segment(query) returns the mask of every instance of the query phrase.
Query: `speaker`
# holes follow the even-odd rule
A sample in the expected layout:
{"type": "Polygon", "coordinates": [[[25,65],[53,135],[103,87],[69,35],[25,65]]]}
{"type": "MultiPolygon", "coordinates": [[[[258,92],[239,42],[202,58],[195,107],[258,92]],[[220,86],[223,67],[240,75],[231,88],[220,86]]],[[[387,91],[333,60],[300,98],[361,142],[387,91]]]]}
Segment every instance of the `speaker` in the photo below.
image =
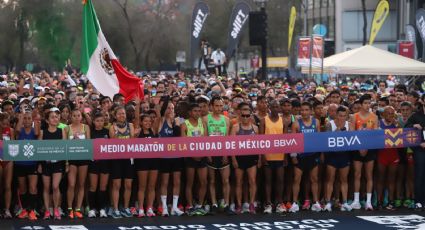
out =
{"type": "Polygon", "coordinates": [[[250,45],[261,45],[265,43],[267,38],[267,16],[265,12],[263,11],[256,11],[254,12],[250,12],[249,15],[249,37],[250,45]]]}

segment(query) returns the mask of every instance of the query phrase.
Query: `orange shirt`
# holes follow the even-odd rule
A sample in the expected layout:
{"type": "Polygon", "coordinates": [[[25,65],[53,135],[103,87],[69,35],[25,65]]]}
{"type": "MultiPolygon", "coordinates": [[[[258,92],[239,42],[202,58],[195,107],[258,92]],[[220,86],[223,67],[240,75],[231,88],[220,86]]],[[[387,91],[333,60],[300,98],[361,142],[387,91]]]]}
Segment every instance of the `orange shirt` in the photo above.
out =
{"type": "MultiPolygon", "coordinates": [[[[283,119],[280,115],[279,118],[276,122],[274,122],[269,118],[269,116],[266,116],[265,119],[265,134],[283,134],[283,130],[284,124],[283,119]]],[[[266,154],[265,157],[267,161],[283,161],[284,159],[284,153],[277,153],[275,154],[266,154]]]]}
{"type": "Polygon", "coordinates": [[[369,113],[366,118],[362,118],[360,114],[361,113],[358,113],[354,114],[355,128],[355,130],[370,130],[377,126],[376,121],[377,119],[375,114],[369,112],[369,113]]]}

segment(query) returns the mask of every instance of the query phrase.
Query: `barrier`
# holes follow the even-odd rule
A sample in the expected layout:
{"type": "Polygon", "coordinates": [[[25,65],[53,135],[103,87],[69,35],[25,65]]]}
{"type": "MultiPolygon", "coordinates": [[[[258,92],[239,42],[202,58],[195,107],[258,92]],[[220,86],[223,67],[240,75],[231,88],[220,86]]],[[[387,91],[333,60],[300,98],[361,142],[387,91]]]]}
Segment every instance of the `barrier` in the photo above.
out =
{"type": "Polygon", "coordinates": [[[394,129],[363,131],[335,132],[329,132],[302,134],[267,135],[212,137],[182,137],[166,138],[114,139],[68,140],[60,140],[6,141],[2,143],[4,151],[3,160],[16,161],[67,160],[90,160],[113,159],[146,158],[166,158],[212,156],[237,155],[254,155],[276,153],[332,152],[368,149],[401,148],[418,146],[423,139],[421,133],[416,129],[394,129]]]}

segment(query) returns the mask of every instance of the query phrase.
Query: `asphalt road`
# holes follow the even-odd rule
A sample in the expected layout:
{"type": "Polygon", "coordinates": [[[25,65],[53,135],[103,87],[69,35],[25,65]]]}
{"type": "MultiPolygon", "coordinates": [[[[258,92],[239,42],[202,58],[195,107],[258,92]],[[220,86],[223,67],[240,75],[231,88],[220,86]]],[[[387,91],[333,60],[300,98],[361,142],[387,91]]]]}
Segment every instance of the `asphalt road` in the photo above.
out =
{"type": "Polygon", "coordinates": [[[177,217],[132,218],[114,219],[109,218],[105,219],[91,219],[75,220],[63,219],[59,221],[52,220],[46,221],[41,220],[34,222],[30,222],[27,220],[0,220],[0,230],[6,230],[10,229],[17,230],[99,230],[107,229],[120,230],[142,230],[179,229],[190,230],[197,229],[220,230],[234,230],[239,229],[243,230],[294,229],[341,229],[348,230],[352,229],[359,230],[371,229],[375,230],[386,229],[425,229],[425,212],[412,211],[408,210],[402,210],[398,211],[378,211],[368,212],[364,211],[348,212],[350,213],[337,211],[329,213],[315,213],[308,211],[300,212],[296,214],[277,215],[277,214],[268,215],[260,214],[253,215],[247,214],[243,214],[235,216],[229,216],[220,214],[214,216],[192,217],[185,216],[177,217]]]}

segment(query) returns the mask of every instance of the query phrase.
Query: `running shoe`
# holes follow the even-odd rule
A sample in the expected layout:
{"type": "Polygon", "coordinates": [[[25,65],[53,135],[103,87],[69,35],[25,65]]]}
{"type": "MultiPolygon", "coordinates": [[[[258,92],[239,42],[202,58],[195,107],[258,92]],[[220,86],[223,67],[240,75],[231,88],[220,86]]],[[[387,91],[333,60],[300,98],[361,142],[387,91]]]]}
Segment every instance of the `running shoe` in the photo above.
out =
{"type": "Polygon", "coordinates": [[[9,209],[5,209],[4,211],[3,218],[6,219],[11,219],[12,217],[12,215],[9,209]]]}
{"type": "Polygon", "coordinates": [[[20,219],[26,219],[28,217],[28,213],[26,209],[19,209],[17,213],[16,212],[16,217],[20,219]]]}
{"type": "Polygon", "coordinates": [[[99,217],[102,218],[107,218],[108,216],[105,209],[101,209],[99,213],[99,217]]]}
{"type": "Polygon", "coordinates": [[[294,213],[298,212],[300,210],[299,206],[297,202],[295,202],[291,205],[291,209],[290,207],[289,212],[294,213]]]}
{"type": "Polygon", "coordinates": [[[83,217],[83,214],[80,209],[76,209],[74,212],[74,217],[77,219],[83,219],[84,215],[83,217]]]}
{"type": "Polygon", "coordinates": [[[233,202],[232,205],[231,203],[229,207],[234,213],[236,210],[236,206],[233,202]]]}
{"type": "Polygon", "coordinates": [[[28,219],[32,221],[34,221],[38,219],[37,216],[36,211],[35,210],[31,210],[28,215],[28,219]]]}
{"type": "Polygon", "coordinates": [[[415,203],[410,199],[406,199],[405,201],[404,199],[403,206],[407,208],[411,206],[411,205],[415,203]]]}
{"type": "Polygon", "coordinates": [[[283,213],[286,213],[287,211],[287,210],[284,203],[280,203],[282,204],[278,204],[276,208],[276,213],[281,213],[279,214],[283,213]]]}
{"type": "Polygon", "coordinates": [[[88,214],[88,218],[96,218],[96,211],[92,209],[93,210],[89,210],[88,214]]]}
{"type": "Polygon", "coordinates": [[[249,207],[249,213],[252,214],[256,214],[256,209],[254,204],[250,204],[249,207]]]}
{"type": "Polygon", "coordinates": [[[245,202],[246,203],[243,203],[242,207],[242,211],[240,212],[245,213],[249,213],[250,211],[249,207],[250,209],[250,204],[245,202]]]}
{"type": "Polygon", "coordinates": [[[210,208],[212,207],[208,204],[204,205],[204,210],[206,214],[210,213],[210,208]]]}
{"type": "Polygon", "coordinates": [[[68,208],[68,215],[69,219],[74,219],[75,217],[74,212],[72,208],[68,208]]]}
{"type": "Polygon", "coordinates": [[[233,210],[228,206],[227,205],[224,209],[224,212],[228,215],[236,215],[236,212],[233,210]]]}
{"type": "Polygon", "coordinates": [[[285,205],[286,209],[289,210],[291,208],[292,204],[292,203],[288,201],[285,205]]]}
{"type": "Polygon", "coordinates": [[[414,209],[418,211],[422,211],[423,206],[422,205],[421,203],[416,203],[414,209]]]}
{"type": "Polygon", "coordinates": [[[130,208],[126,208],[122,210],[121,211],[121,215],[124,217],[129,218],[133,216],[131,212],[130,208]]]}
{"type": "Polygon", "coordinates": [[[217,213],[219,209],[217,204],[213,204],[210,209],[210,212],[209,213],[213,215],[215,215],[217,213]]]}
{"type": "Polygon", "coordinates": [[[140,218],[145,217],[145,214],[144,209],[140,209],[139,208],[137,217],[140,218]]]}
{"type": "Polygon", "coordinates": [[[371,203],[367,202],[365,205],[365,210],[368,211],[373,211],[373,207],[371,203]]]}
{"type": "Polygon", "coordinates": [[[168,209],[169,208],[166,208],[162,210],[161,215],[164,217],[168,217],[169,216],[168,209]]]}
{"type": "Polygon", "coordinates": [[[49,210],[46,210],[44,214],[43,220],[49,220],[51,216],[51,214],[49,210]]]}
{"type": "Polygon", "coordinates": [[[64,217],[66,216],[65,213],[61,207],[58,208],[58,209],[61,216],[64,217]]]}
{"type": "Polygon", "coordinates": [[[54,219],[57,220],[61,220],[61,216],[59,211],[58,208],[55,208],[54,211],[54,219]]]}
{"type": "MultiPolygon", "coordinates": [[[[157,208],[157,211],[158,215],[162,215],[163,209],[163,208],[160,204],[157,208]]],[[[167,213],[168,215],[168,212],[167,213]]]]}
{"type": "Polygon", "coordinates": [[[146,215],[146,216],[151,217],[155,217],[156,215],[152,208],[148,208],[146,215]]]}
{"type": "Polygon", "coordinates": [[[322,210],[325,211],[331,212],[332,210],[332,205],[329,201],[323,208],[322,210]]]}
{"type": "Polygon", "coordinates": [[[113,215],[114,209],[111,207],[109,207],[107,211],[107,216],[112,217],[113,215]]]}
{"type": "Polygon", "coordinates": [[[305,200],[303,205],[302,206],[302,210],[309,210],[311,205],[310,200],[305,200]]]}
{"type": "Polygon", "coordinates": [[[264,208],[264,209],[263,213],[266,214],[271,214],[272,212],[272,205],[271,204],[267,204],[264,208]]]}
{"type": "Polygon", "coordinates": [[[318,212],[322,211],[322,208],[319,202],[315,202],[311,207],[311,211],[318,212]]]}
{"type": "Polygon", "coordinates": [[[396,199],[394,202],[395,209],[396,208],[400,208],[402,205],[402,201],[400,199],[396,199]]]}
{"type": "Polygon", "coordinates": [[[131,207],[130,210],[130,211],[133,217],[134,216],[138,216],[138,211],[135,207],[131,207]]]}
{"type": "Polygon", "coordinates": [[[242,208],[241,207],[237,207],[234,212],[236,214],[241,214],[242,212],[242,208]]]}
{"type": "Polygon", "coordinates": [[[361,204],[357,201],[353,201],[355,202],[351,203],[351,208],[357,210],[361,209],[361,204]]]}
{"type": "Polygon", "coordinates": [[[121,212],[117,209],[112,212],[112,216],[114,219],[118,219],[122,218],[121,212]]]}
{"type": "Polygon", "coordinates": [[[184,214],[185,213],[178,208],[172,208],[171,212],[171,216],[180,216],[184,214]]]}
{"type": "Polygon", "coordinates": [[[386,207],[387,210],[394,211],[396,210],[395,203],[391,201],[390,201],[388,205],[386,207]]]}
{"type": "Polygon", "coordinates": [[[352,206],[350,205],[346,202],[343,204],[342,205],[340,209],[342,211],[348,211],[348,212],[352,210],[352,206]]]}

